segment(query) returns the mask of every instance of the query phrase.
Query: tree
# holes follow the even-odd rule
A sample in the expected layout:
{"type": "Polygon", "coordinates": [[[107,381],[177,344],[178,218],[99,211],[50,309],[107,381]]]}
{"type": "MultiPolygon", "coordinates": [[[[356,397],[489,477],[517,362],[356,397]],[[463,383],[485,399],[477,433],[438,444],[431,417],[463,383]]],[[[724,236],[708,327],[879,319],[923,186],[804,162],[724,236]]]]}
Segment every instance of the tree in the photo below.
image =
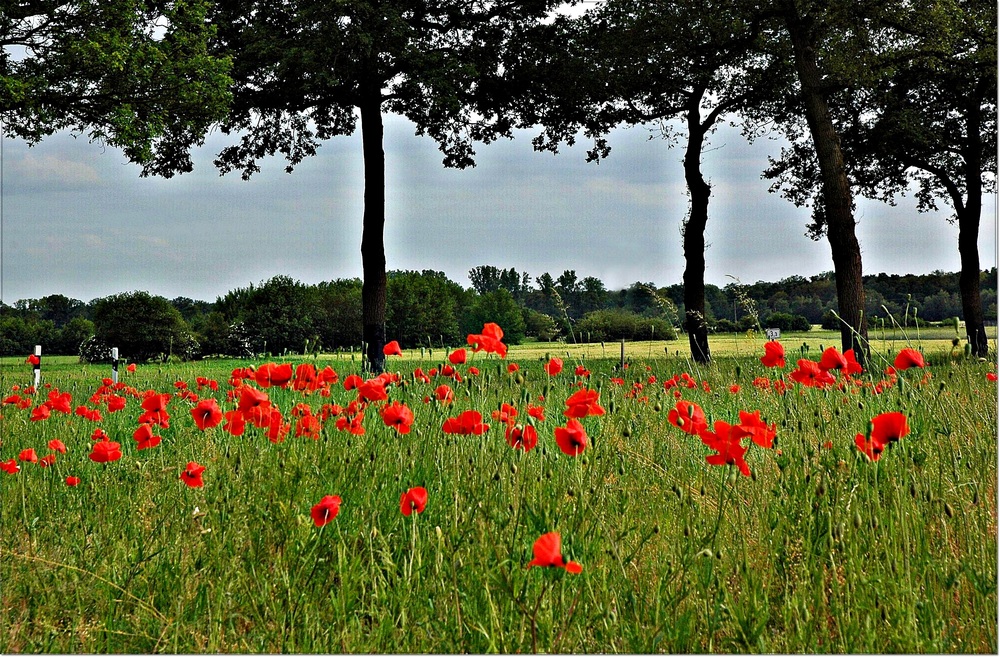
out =
{"type": "Polygon", "coordinates": [[[429,337],[434,344],[441,340],[448,344],[465,343],[459,327],[459,319],[465,308],[465,291],[460,285],[449,280],[443,272],[426,270],[422,272],[408,271],[396,271],[388,273],[387,312],[387,330],[388,336],[399,341],[404,347],[414,347],[426,343],[429,337]]]}
{"type": "Polygon", "coordinates": [[[179,313],[166,298],[151,295],[145,290],[114,295],[96,300],[93,319],[95,339],[108,347],[118,347],[122,356],[137,361],[146,361],[156,358],[165,360],[171,354],[186,357],[193,357],[196,344],[188,326],[179,313]]]}
{"type": "Polygon", "coordinates": [[[511,126],[503,110],[510,88],[497,74],[499,45],[521,26],[542,20],[558,2],[554,0],[463,2],[459,0],[390,0],[374,3],[363,0],[293,0],[277,3],[261,0],[219,0],[213,20],[220,28],[215,52],[234,57],[233,109],[222,125],[224,133],[242,132],[239,142],[222,150],[216,162],[223,172],[241,170],[245,179],[259,169],[259,159],[280,152],[288,162],[287,171],[315,152],[321,140],[352,133],[360,117],[365,179],[363,229],[361,249],[363,270],[363,338],[367,346],[365,367],[376,372],[383,370],[386,310],[386,268],[384,248],[385,176],[382,114],[387,111],[405,116],[415,124],[418,134],[429,134],[444,152],[444,166],[462,168],[474,165],[472,141],[488,142],[499,135],[510,136],[511,126]]]}
{"type": "Polygon", "coordinates": [[[143,175],[156,174],[166,176],[191,170],[189,147],[202,144],[207,130],[224,115],[228,99],[228,59],[209,55],[206,48],[213,29],[206,21],[207,0],[163,2],[71,0],[67,2],[5,2],[0,13],[0,120],[8,132],[33,144],[61,129],[86,134],[94,141],[121,148],[130,160],[141,165],[143,175]]]}
{"type": "Polygon", "coordinates": [[[481,333],[484,323],[491,322],[498,324],[504,332],[503,342],[509,345],[521,344],[526,334],[526,325],[520,308],[511,294],[505,289],[500,289],[477,297],[463,317],[462,329],[465,335],[481,333]]]}
{"type": "Polygon", "coordinates": [[[301,353],[307,341],[315,339],[316,335],[313,316],[314,298],[308,286],[287,276],[278,275],[252,289],[246,300],[241,319],[250,337],[253,350],[257,352],[266,351],[276,355],[285,352],[301,353]]]}
{"type": "Polygon", "coordinates": [[[939,5],[908,4],[903,13],[889,17],[890,27],[904,44],[889,74],[880,78],[871,95],[873,111],[856,114],[855,132],[848,137],[867,157],[860,157],[862,191],[868,195],[885,197],[904,190],[910,182],[917,184],[917,206],[920,211],[936,210],[939,198],[950,202],[959,227],[958,247],[962,264],[959,282],[967,336],[975,357],[986,357],[988,350],[981,291],[978,241],[984,191],[996,191],[997,139],[997,3],[980,0],[957,0],[939,5]]]}
{"type": "Polygon", "coordinates": [[[693,358],[698,362],[710,362],[705,294],[705,232],[711,188],[701,171],[701,159],[708,137],[722,117],[736,112],[768,86],[761,81],[778,75],[784,60],[763,55],[752,47],[763,35],[759,10],[751,3],[692,0],[607,0],[575,21],[566,20],[537,30],[534,58],[516,57],[534,78],[537,98],[521,118],[524,124],[540,123],[544,128],[534,145],[555,152],[561,142],[572,143],[581,129],[595,141],[587,159],[599,160],[610,152],[602,135],[618,124],[658,123],[665,137],[673,143],[678,135],[668,122],[678,117],[684,122],[687,138],[683,163],[691,207],[683,225],[685,325],[693,358]]]}

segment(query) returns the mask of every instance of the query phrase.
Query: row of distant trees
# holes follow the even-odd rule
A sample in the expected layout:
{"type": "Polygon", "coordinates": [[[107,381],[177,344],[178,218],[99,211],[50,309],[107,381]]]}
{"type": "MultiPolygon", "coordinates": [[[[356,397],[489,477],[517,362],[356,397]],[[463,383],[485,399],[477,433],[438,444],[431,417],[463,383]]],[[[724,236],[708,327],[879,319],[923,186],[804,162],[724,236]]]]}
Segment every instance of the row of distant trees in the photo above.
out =
{"type": "MultiPolygon", "coordinates": [[[[310,285],[282,275],[232,291],[212,302],[179,297],[170,300],[141,291],[124,293],[84,302],[61,295],[19,300],[12,306],[0,304],[0,356],[29,354],[35,344],[43,344],[46,354],[80,355],[91,362],[108,358],[109,347],[118,346],[123,356],[138,361],[174,356],[185,359],[216,355],[242,357],[263,354],[303,353],[362,348],[362,280],[342,279],[310,285]]],[[[480,330],[485,322],[497,322],[504,330],[507,344],[518,344],[526,338],[583,342],[625,339],[673,339],[684,318],[683,285],[659,286],[638,281],[626,288],[610,291],[598,277],[579,278],[573,269],[555,277],[481,265],[469,271],[471,287],[466,288],[435,271],[395,271],[388,274],[386,335],[406,347],[434,349],[464,344],[466,335],[480,330]]],[[[706,321],[712,332],[736,332],[761,327],[808,331],[814,324],[837,330],[835,281],[829,272],[808,278],[792,277],[780,281],[706,286],[706,321]]],[[[957,274],[936,272],[925,275],[879,275],[865,277],[869,317],[894,318],[901,323],[948,321],[961,315],[961,299],[957,291],[957,274]]],[[[997,321],[997,268],[982,273],[989,321],[997,321]]]]}

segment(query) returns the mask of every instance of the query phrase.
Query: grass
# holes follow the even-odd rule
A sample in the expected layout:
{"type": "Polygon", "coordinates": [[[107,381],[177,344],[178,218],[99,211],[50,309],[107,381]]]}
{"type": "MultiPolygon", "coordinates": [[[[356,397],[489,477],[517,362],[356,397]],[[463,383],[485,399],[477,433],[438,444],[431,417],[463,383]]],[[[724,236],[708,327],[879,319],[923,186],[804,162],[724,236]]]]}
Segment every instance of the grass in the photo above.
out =
{"type": "MultiPolygon", "coordinates": [[[[667,358],[659,343],[630,345],[628,370],[616,370],[619,345],[608,345],[608,358],[567,345],[513,347],[506,361],[474,357],[481,375],[422,383],[409,376],[416,366],[428,371],[443,360],[389,359],[404,376],[388,393],[414,410],[413,430],[405,436],[382,424],[376,407],[367,409],[363,436],[340,432],[329,421],[318,440],[293,436],[274,444],[253,426],[241,437],[193,425],[190,401],[174,396],[161,446],[137,452],[132,437],[141,409],[137,398],[99,423],[55,412],[44,422],[29,421],[30,408],[1,407],[0,462],[31,446],[42,456],[54,437],[69,447],[48,469],[26,462],[15,476],[0,472],[0,648],[4,652],[448,652],[843,652],[996,653],[997,645],[997,385],[984,377],[995,365],[951,357],[947,349],[928,349],[930,368],[904,371],[878,394],[882,365],[864,386],[822,390],[792,386],[784,395],[762,386],[795,366],[770,371],[758,362],[761,340],[713,343],[714,364],[696,368],[683,358],[667,358]],[[666,421],[677,397],[662,382],[686,370],[698,384],[680,395],[704,408],[709,420],[738,421],[738,410],[757,411],[777,428],[777,449],[750,448],[746,455],[753,477],[705,463],[708,448],[666,421]],[[576,459],[560,452],[553,438],[580,361],[592,372],[585,385],[599,391],[605,415],[583,419],[591,445],[576,459]],[[514,404],[524,422],[528,403],[545,406],[538,447],[527,453],[509,448],[500,421],[488,417],[502,403],[514,404]],[[854,447],[854,434],[868,432],[871,418],[888,411],[904,411],[912,431],[872,463],[854,447]],[[583,563],[583,574],[527,567],[536,538],[549,531],[561,532],[565,557],[583,563]],[[443,434],[443,420],[465,409],[481,410],[491,428],[483,436],[443,434]],[[122,445],[123,459],[104,465],[89,461],[91,434],[98,425],[122,445]],[[399,511],[400,494],[418,484],[430,493],[426,512],[405,517],[399,511]],[[320,529],[308,512],[327,493],[344,499],[339,516],[320,529]],[[178,477],[189,460],[205,465],[204,488],[187,488],[178,477]],[[537,362],[546,352],[570,356],[563,373],[550,378],[537,362]],[[444,382],[456,389],[453,405],[422,401],[444,382]],[[80,486],[66,487],[66,475],[80,476],[80,486]]],[[[195,390],[228,409],[229,374],[241,361],[139,366],[121,380],[138,391],[176,392],[175,380],[195,389],[197,375],[218,380],[219,391],[195,390]]],[[[44,381],[85,405],[109,369],[44,358],[44,381]]],[[[357,396],[336,383],[328,397],[275,388],[266,390],[287,421],[299,402],[317,412],[326,403],[345,405],[357,396]]],[[[31,369],[20,361],[0,368],[0,391],[31,382],[31,369]]],[[[347,357],[321,356],[344,378],[359,366],[347,357]]],[[[806,356],[819,359],[818,343],[836,344],[834,337],[803,334],[817,340],[806,356]]],[[[686,342],[662,343],[685,354],[686,342]]],[[[800,337],[784,336],[790,353],[800,337]]]]}

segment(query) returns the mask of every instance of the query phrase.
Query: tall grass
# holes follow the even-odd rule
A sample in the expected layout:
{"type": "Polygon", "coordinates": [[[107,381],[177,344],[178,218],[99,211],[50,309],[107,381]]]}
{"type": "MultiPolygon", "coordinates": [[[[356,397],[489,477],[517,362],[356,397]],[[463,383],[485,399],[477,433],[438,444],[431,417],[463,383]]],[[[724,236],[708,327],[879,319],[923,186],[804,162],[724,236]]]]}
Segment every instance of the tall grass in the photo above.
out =
{"type": "MultiPolygon", "coordinates": [[[[3,405],[0,461],[33,446],[43,456],[49,439],[60,438],[69,449],[48,469],[26,462],[15,476],[0,472],[0,648],[5,652],[921,652],[997,652],[997,385],[986,380],[987,364],[949,362],[899,373],[899,382],[882,392],[791,387],[784,395],[753,385],[755,377],[776,378],[755,357],[718,359],[709,367],[663,357],[633,361],[626,371],[614,369],[616,360],[585,360],[606,415],[583,419],[592,444],[576,459],[562,454],[551,437],[575,383],[570,362],[562,374],[549,378],[534,359],[508,374],[505,361],[479,359],[480,376],[416,383],[409,373],[438,363],[405,361],[389,397],[407,404],[416,416],[411,434],[399,435],[370,407],[363,436],[343,433],[328,422],[319,441],[292,435],[277,445],[249,425],[245,436],[195,428],[185,399],[170,402],[171,421],[158,448],[135,451],[138,400],[96,424],[71,414],[31,423],[29,410],[3,405]],[[684,370],[699,383],[681,396],[702,406],[711,420],[737,421],[738,410],[758,411],[778,428],[777,449],[751,448],[746,457],[754,476],[706,464],[706,446],[666,422],[676,397],[662,382],[684,370]],[[518,407],[523,422],[527,402],[546,406],[536,450],[512,451],[491,412],[506,402],[518,407]],[[904,411],[912,432],[871,463],[853,442],[879,412],[904,411]],[[583,574],[527,567],[535,539],[549,531],[561,532],[565,556],[583,564],[583,574]],[[443,420],[465,409],[480,410],[492,426],[482,437],[443,434],[443,420]],[[91,433],[98,425],[123,446],[124,458],[104,465],[89,461],[91,433]],[[399,511],[400,494],[418,484],[430,492],[426,512],[405,517],[399,511]],[[335,520],[317,529],[308,512],[326,493],[344,501],[335,520]],[[188,460],[205,465],[204,488],[187,488],[178,477],[188,460]],[[445,381],[457,391],[453,405],[422,401],[445,381]],[[81,477],[77,488],[65,485],[66,475],[81,477]]],[[[232,407],[225,394],[233,361],[142,367],[122,380],[140,391],[173,392],[176,379],[195,387],[196,375],[219,380],[219,406],[232,407]]],[[[45,381],[83,405],[105,375],[98,369],[69,364],[46,369],[45,381]]],[[[328,398],[272,388],[266,390],[287,417],[296,404],[347,403],[357,396],[337,384],[328,398]]],[[[30,369],[3,368],[1,391],[30,382],[30,369]]],[[[342,378],[354,370],[344,361],[332,362],[342,378]]]]}

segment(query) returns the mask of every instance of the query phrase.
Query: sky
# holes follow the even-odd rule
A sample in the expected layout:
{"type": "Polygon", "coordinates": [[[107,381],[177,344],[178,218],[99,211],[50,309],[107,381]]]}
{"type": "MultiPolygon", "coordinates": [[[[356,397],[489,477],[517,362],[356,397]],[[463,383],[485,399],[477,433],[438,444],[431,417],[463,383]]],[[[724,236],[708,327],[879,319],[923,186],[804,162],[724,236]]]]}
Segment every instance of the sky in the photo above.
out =
{"type": "MultiPolygon", "coordinates": [[[[5,137],[2,152],[2,235],[0,241],[0,302],[60,294],[83,301],[138,289],[155,295],[213,301],[233,289],[259,283],[281,273],[307,284],[362,275],[360,252],[363,186],[360,133],[325,141],[317,154],[288,174],[280,157],[263,161],[261,172],[244,182],[237,173],[220,176],[211,161],[230,138],[216,133],[194,155],[195,171],[169,179],[142,178],[120,151],[62,133],[33,146],[5,137]]],[[[681,283],[684,265],[680,230],[688,206],[681,163],[683,152],[641,125],[610,134],[611,156],[600,164],[586,163],[584,141],[555,155],[531,150],[532,130],[519,131],[513,139],[477,146],[477,167],[464,170],[445,169],[434,141],[417,135],[408,120],[386,114],[385,144],[387,177],[385,234],[387,270],[441,270],[452,280],[469,288],[468,270],[481,264],[556,277],[565,270],[600,278],[610,291],[641,281],[663,286],[681,283]]],[[[703,169],[713,187],[707,231],[706,282],[721,286],[819,274],[833,269],[828,242],[805,237],[810,212],[770,193],[760,175],[781,142],[763,139],[749,146],[736,129],[724,127],[715,133],[703,157],[703,169]]],[[[947,222],[948,203],[937,214],[918,214],[912,196],[900,199],[896,207],[860,200],[856,215],[866,274],[959,271],[958,227],[947,222]]],[[[979,241],[983,269],[997,264],[996,195],[987,198],[979,241]]]]}

